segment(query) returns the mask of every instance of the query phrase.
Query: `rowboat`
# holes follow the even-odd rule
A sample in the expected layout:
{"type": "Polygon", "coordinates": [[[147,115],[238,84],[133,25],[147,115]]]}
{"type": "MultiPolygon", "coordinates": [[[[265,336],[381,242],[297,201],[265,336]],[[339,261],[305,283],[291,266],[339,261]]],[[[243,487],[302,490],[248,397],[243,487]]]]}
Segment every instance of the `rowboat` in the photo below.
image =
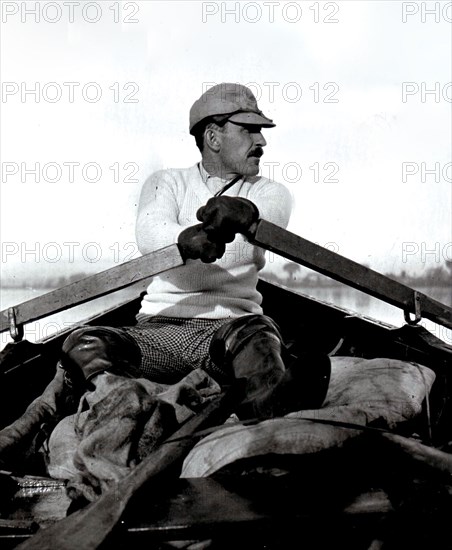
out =
{"type": "MultiPolygon", "coordinates": [[[[177,432],[151,464],[138,465],[136,476],[117,486],[117,495],[102,495],[99,501],[69,515],[64,483],[33,471],[5,471],[0,474],[0,543],[2,548],[171,548],[275,548],[325,548],[338,547],[375,550],[379,548],[452,548],[448,525],[452,504],[452,347],[418,324],[423,318],[452,329],[452,309],[400,283],[261,219],[249,234],[251,242],[404,310],[406,325],[397,328],[261,279],[258,288],[264,298],[263,311],[277,322],[292,353],[315,348],[348,365],[372,365],[384,358],[387,371],[413,364],[432,374],[432,384],[419,401],[419,408],[408,420],[389,427],[378,420],[358,423],[341,416],[302,415],[235,428],[241,437],[272,429],[272,443],[289,430],[306,438],[323,430],[336,434],[352,433],[360,437],[341,437],[340,443],[317,451],[297,453],[270,449],[255,456],[238,452],[237,458],[210,474],[194,475],[190,465],[202,451],[197,446],[180,451],[182,442],[195,435],[197,441],[213,440],[210,452],[225,455],[221,440],[235,435],[200,423],[182,433],[177,432]]],[[[185,263],[175,244],[0,312],[0,331],[9,331],[13,340],[0,354],[0,428],[14,421],[52,379],[58,354],[69,329],[33,343],[23,339],[23,325],[126,287],[132,287],[135,297],[87,320],[83,324],[113,326],[133,325],[149,277],[185,263]]]]}

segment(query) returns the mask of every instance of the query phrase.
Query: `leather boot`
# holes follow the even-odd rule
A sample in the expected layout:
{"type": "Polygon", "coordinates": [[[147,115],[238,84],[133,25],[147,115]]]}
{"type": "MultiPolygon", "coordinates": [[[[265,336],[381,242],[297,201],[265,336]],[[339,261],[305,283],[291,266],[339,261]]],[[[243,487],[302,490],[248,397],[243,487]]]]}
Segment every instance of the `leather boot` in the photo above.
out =
{"type": "Polygon", "coordinates": [[[139,370],[141,355],[138,345],[130,336],[120,329],[109,327],[86,326],[75,330],[65,339],[62,348],[61,366],[65,369],[76,390],[79,386],[86,386],[92,378],[98,374],[107,370],[116,374],[128,377],[137,378],[143,376],[139,370]]]}
{"type": "Polygon", "coordinates": [[[119,329],[107,327],[94,327],[86,326],[73,331],[63,343],[61,359],[58,363],[55,377],[40,396],[35,399],[18,419],[0,431],[0,466],[17,460],[19,454],[24,455],[25,460],[36,452],[58,422],[67,415],[75,413],[81,396],[89,388],[91,379],[96,375],[107,370],[124,376],[137,378],[143,376],[138,369],[141,358],[140,350],[134,340],[124,332],[119,329]]]}
{"type": "Polygon", "coordinates": [[[0,467],[11,466],[19,469],[30,462],[34,466],[34,456],[58,421],[68,414],[72,414],[76,411],[78,400],[73,398],[73,392],[66,382],[65,374],[58,363],[55,375],[42,394],[33,401],[22,415],[11,424],[0,430],[0,467]]]}
{"type": "Polygon", "coordinates": [[[329,357],[323,354],[303,354],[298,357],[292,357],[285,353],[281,335],[277,326],[269,317],[261,315],[248,315],[227,323],[217,331],[212,340],[210,348],[211,358],[217,365],[232,369],[235,379],[244,382],[246,396],[236,412],[241,419],[279,417],[294,411],[320,408],[325,398],[328,388],[331,368],[329,357]],[[286,365],[283,360],[285,354],[286,365]]]}

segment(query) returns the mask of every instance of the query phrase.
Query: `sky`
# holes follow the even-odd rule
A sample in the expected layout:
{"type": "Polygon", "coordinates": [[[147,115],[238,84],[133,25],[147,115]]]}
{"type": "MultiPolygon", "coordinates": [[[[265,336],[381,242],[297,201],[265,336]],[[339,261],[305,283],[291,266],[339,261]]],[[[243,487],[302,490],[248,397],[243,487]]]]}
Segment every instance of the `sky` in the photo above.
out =
{"type": "Polygon", "coordinates": [[[1,197],[2,286],[13,280],[27,280],[32,287],[37,276],[99,271],[137,255],[134,226],[141,185],[153,171],[163,168],[192,166],[200,157],[188,129],[188,112],[193,102],[213,83],[239,82],[252,88],[264,113],[275,121],[277,126],[264,132],[268,144],[261,162],[262,173],[288,185],[295,202],[289,230],[380,271],[418,273],[452,259],[451,138],[451,32],[452,7],[446,2],[352,1],[320,2],[199,2],[185,1],[3,2],[1,37],[1,197]]]}

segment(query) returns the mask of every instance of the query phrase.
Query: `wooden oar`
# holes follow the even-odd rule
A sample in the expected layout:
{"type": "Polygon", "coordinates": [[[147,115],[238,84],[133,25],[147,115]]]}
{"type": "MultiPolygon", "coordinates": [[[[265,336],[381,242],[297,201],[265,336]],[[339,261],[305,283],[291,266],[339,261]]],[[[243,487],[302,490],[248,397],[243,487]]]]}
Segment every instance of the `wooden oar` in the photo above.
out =
{"type": "MultiPolygon", "coordinates": [[[[259,220],[247,236],[251,243],[271,251],[386,302],[403,310],[407,318],[410,313],[414,313],[416,323],[423,317],[452,329],[452,308],[441,303],[392,279],[264,220],[259,220]]],[[[184,264],[177,245],[174,244],[89,277],[0,312],[0,332],[31,322],[139,282],[156,274],[184,264]]]]}
{"type": "Polygon", "coordinates": [[[386,302],[402,309],[407,317],[409,313],[415,313],[417,323],[422,317],[452,329],[452,308],[441,303],[392,279],[327,249],[307,240],[264,220],[259,220],[248,236],[250,242],[267,250],[272,251],[282,256],[386,302]]]}
{"type": "MultiPolygon", "coordinates": [[[[349,429],[361,431],[368,437],[367,441],[373,441],[375,446],[375,452],[380,452],[384,449],[391,449],[396,455],[404,457],[408,459],[415,465],[421,465],[426,466],[432,471],[444,473],[452,476],[452,454],[440,450],[434,447],[428,446],[416,440],[392,432],[386,429],[378,428],[372,426],[337,420],[317,418],[304,418],[300,415],[296,420],[312,422],[312,423],[323,424],[349,429]]],[[[295,419],[286,417],[289,422],[293,422],[295,419]]]]}
{"type": "Polygon", "coordinates": [[[204,409],[186,422],[181,428],[147,457],[125,477],[119,481],[115,487],[101,495],[98,500],[52,525],[40,531],[16,548],[22,550],[94,550],[102,543],[118,522],[131,497],[144,483],[161,476],[177,466],[181,466],[183,460],[199,438],[190,436],[199,430],[224,422],[229,416],[240,398],[241,389],[238,385],[227,390],[225,394],[208,403],[204,409]]]}
{"type": "Polygon", "coordinates": [[[396,455],[402,455],[415,465],[422,465],[427,467],[432,471],[447,474],[452,482],[452,454],[444,452],[436,448],[427,446],[419,442],[400,435],[388,432],[382,432],[377,435],[377,444],[383,442],[388,449],[392,449],[396,455]]]}
{"type": "Polygon", "coordinates": [[[164,271],[184,265],[184,261],[177,245],[173,244],[169,246],[88,277],[32,299],[14,307],[0,312],[0,332],[10,329],[12,323],[17,326],[37,320],[110,293],[131,285],[164,271]]]}

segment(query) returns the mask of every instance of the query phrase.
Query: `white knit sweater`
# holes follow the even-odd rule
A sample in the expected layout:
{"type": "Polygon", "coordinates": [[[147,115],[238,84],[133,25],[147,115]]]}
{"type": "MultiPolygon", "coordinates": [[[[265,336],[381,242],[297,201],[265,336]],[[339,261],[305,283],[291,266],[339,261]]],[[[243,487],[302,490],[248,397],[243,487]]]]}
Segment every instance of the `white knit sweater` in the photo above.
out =
{"type": "MultiPolygon", "coordinates": [[[[258,273],[265,265],[264,251],[249,244],[239,233],[233,242],[226,245],[226,252],[222,258],[211,264],[204,263],[199,260],[188,260],[184,266],[173,269],[153,277],[142,302],[140,314],[184,318],[197,318],[216,319],[231,318],[252,313],[262,313],[261,305],[262,297],[256,289],[258,273]]],[[[139,249],[144,254],[177,242],[178,235],[188,226],[198,224],[196,213],[199,207],[205,204],[226,182],[207,174],[200,163],[189,168],[164,170],[155,173],[145,182],[141,194],[136,230],[139,249]]],[[[255,177],[239,181],[223,194],[230,196],[239,196],[251,200],[259,209],[260,217],[285,228],[290,218],[292,199],[287,187],[262,177],[255,177]]]]}

